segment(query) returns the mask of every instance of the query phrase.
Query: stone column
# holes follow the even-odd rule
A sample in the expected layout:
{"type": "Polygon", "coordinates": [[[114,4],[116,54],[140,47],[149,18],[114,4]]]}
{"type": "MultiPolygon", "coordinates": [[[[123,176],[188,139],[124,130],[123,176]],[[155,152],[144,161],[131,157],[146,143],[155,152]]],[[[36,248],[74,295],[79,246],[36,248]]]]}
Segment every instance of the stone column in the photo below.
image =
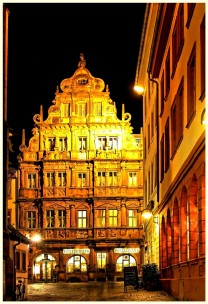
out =
{"type": "Polygon", "coordinates": [[[76,226],[75,217],[75,205],[71,205],[70,208],[71,206],[71,227],[75,227],[76,226]]]}
{"type": "Polygon", "coordinates": [[[125,203],[121,203],[121,227],[126,227],[126,204],[125,203]]]}

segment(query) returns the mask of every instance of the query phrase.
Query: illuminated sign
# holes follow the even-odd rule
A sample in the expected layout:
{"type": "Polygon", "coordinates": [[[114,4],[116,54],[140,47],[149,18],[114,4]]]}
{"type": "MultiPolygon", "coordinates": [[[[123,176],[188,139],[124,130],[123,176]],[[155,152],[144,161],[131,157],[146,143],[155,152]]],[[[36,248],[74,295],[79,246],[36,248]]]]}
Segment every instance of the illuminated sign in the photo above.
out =
{"type": "Polygon", "coordinates": [[[139,253],[140,249],[141,248],[114,248],[114,253],[139,253]]]}
{"type": "Polygon", "coordinates": [[[90,254],[90,249],[63,249],[63,254],[90,254]]]}

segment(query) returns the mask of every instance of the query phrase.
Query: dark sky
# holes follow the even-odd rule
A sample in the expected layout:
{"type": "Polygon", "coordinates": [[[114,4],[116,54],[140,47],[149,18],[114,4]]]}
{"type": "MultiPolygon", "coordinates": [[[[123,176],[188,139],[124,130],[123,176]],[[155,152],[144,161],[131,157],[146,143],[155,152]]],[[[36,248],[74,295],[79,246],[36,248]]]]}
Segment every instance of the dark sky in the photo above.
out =
{"type": "Polygon", "coordinates": [[[44,119],[47,118],[48,109],[52,104],[57,85],[64,79],[72,76],[77,68],[80,52],[84,53],[86,61],[86,67],[94,77],[102,78],[109,87],[111,99],[116,102],[119,120],[121,117],[121,104],[125,103],[125,110],[133,116],[131,121],[135,133],[139,133],[142,122],[142,101],[133,91],[140,40],[142,29],[145,7],[145,3],[68,3],[7,3],[10,12],[9,17],[9,53],[8,100],[8,119],[9,125],[16,134],[21,133],[21,129],[26,129],[26,138],[33,136],[31,132],[34,125],[33,116],[39,113],[41,104],[43,105],[44,119]]]}

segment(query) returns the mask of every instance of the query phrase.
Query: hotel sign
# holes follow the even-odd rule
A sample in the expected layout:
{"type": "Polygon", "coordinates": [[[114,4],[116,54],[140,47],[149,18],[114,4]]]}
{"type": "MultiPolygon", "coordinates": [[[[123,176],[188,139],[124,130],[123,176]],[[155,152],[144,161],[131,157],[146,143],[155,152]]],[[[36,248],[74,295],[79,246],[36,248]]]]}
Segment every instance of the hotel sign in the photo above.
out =
{"type": "Polygon", "coordinates": [[[90,254],[90,249],[63,249],[63,254],[90,254]]]}
{"type": "Polygon", "coordinates": [[[114,248],[114,253],[139,253],[140,249],[141,248],[114,248]]]}

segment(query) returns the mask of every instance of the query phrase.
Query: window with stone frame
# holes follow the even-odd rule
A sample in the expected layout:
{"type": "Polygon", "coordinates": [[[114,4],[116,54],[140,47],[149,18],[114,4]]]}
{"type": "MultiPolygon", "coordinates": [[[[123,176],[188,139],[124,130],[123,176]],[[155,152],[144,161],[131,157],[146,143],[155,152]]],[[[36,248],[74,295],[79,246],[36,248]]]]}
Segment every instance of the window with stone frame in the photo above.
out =
{"type": "Polygon", "coordinates": [[[109,176],[107,185],[110,186],[117,186],[118,184],[118,172],[114,171],[113,172],[109,172],[109,176]]]}
{"type": "Polygon", "coordinates": [[[54,187],[55,185],[55,173],[53,172],[47,172],[46,175],[46,183],[47,187],[54,187]]]}
{"type": "Polygon", "coordinates": [[[66,227],[66,210],[58,210],[58,225],[59,229],[61,227],[66,227]]]}
{"type": "Polygon", "coordinates": [[[36,188],[36,174],[34,173],[29,173],[27,176],[27,187],[30,188],[36,188]]]}
{"type": "Polygon", "coordinates": [[[97,227],[105,227],[106,217],[106,210],[104,209],[97,209],[96,214],[96,219],[97,227]]]}
{"type": "Polygon", "coordinates": [[[128,226],[131,227],[137,227],[137,210],[128,210],[128,226]]]}
{"type": "Polygon", "coordinates": [[[27,228],[32,228],[30,229],[37,228],[36,225],[36,211],[27,211],[27,228]]]}
{"type": "Polygon", "coordinates": [[[106,172],[102,171],[104,172],[98,172],[97,181],[97,186],[106,186],[106,172]]]}
{"type": "Polygon", "coordinates": [[[82,187],[86,187],[87,185],[87,177],[86,173],[84,173],[80,172],[79,174],[78,172],[78,185],[77,186],[81,188],[82,187]]]}
{"type": "Polygon", "coordinates": [[[86,145],[87,139],[86,137],[80,137],[78,138],[78,142],[79,148],[78,146],[79,151],[86,151],[87,147],[86,145]]]}
{"type": "Polygon", "coordinates": [[[58,172],[58,186],[61,187],[65,187],[66,185],[66,172],[58,172]]]}
{"type": "Polygon", "coordinates": [[[53,210],[46,210],[46,227],[49,228],[54,228],[55,224],[55,211],[53,210]]]}
{"type": "Polygon", "coordinates": [[[54,151],[55,145],[55,137],[49,137],[48,140],[48,151],[54,151]]]}
{"type": "Polygon", "coordinates": [[[106,252],[97,252],[96,254],[97,264],[97,268],[104,269],[106,268],[106,264],[107,256],[106,252]]]}
{"type": "Polygon", "coordinates": [[[101,102],[97,102],[95,103],[94,104],[94,115],[97,116],[102,116],[102,103],[101,102]]]}
{"type": "Polygon", "coordinates": [[[80,103],[82,104],[78,104],[78,116],[80,116],[85,117],[87,113],[87,107],[86,103],[80,103]]]}
{"type": "Polygon", "coordinates": [[[191,54],[188,61],[187,68],[187,124],[188,126],[195,113],[196,105],[196,45],[194,42],[194,45],[192,49],[191,54]]]}
{"type": "Polygon", "coordinates": [[[109,209],[109,226],[112,227],[117,227],[118,213],[117,209],[109,209]]]}
{"type": "Polygon", "coordinates": [[[85,210],[79,210],[78,213],[78,228],[86,228],[87,226],[87,211],[85,210]]]}
{"type": "Polygon", "coordinates": [[[60,137],[59,140],[59,151],[66,151],[67,149],[67,137],[60,137]]]}
{"type": "Polygon", "coordinates": [[[131,187],[135,187],[137,186],[137,182],[138,176],[137,172],[129,172],[128,175],[128,186],[131,187]]]}

